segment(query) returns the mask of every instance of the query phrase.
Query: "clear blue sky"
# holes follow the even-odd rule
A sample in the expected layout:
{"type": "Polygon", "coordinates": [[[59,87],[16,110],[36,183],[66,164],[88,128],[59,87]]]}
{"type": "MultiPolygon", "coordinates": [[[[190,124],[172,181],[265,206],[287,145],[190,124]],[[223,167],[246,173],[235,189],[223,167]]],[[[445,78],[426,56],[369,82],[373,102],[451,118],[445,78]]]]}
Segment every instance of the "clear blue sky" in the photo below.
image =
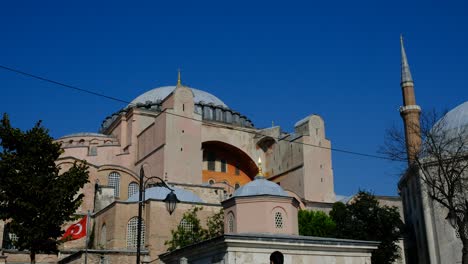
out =
{"type": "MultiPolygon", "coordinates": [[[[268,127],[273,121],[287,131],[292,131],[295,122],[312,113],[320,114],[325,119],[327,136],[336,148],[374,154],[382,143],[386,128],[401,124],[398,108],[401,104],[399,34],[404,33],[407,54],[416,86],[417,101],[423,109],[450,109],[468,99],[468,1],[368,1],[133,1],[55,1],[4,1],[0,8],[0,64],[126,100],[131,100],[140,94],[155,87],[176,84],[177,68],[181,67],[184,84],[215,94],[229,106],[249,117],[257,127],[268,127]]],[[[121,108],[124,104],[81,93],[0,70],[0,112],[7,112],[16,126],[27,129],[40,119],[55,138],[75,132],[96,132],[106,116],[121,108]]],[[[399,171],[402,164],[334,152],[332,156],[336,193],[350,195],[362,188],[384,195],[395,195],[399,171]]]]}

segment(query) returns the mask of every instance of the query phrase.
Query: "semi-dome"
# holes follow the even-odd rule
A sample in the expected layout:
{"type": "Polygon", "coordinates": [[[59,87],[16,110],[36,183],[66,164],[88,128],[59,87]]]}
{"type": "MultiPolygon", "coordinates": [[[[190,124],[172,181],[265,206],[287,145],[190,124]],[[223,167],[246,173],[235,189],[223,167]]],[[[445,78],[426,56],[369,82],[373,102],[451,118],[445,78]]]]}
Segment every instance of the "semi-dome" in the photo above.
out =
{"type": "Polygon", "coordinates": [[[234,192],[233,197],[250,196],[265,195],[282,196],[289,197],[289,195],[277,184],[266,179],[262,176],[256,176],[253,181],[241,187],[234,192]]]}
{"type": "MultiPolygon", "coordinates": [[[[149,102],[156,102],[164,100],[170,93],[172,93],[176,86],[165,86],[163,87],[155,88],[146,92],[142,94],[136,98],[130,103],[129,107],[136,105],[140,103],[145,104],[149,102]]],[[[189,87],[194,94],[194,103],[212,104],[216,106],[221,106],[225,108],[229,108],[226,104],[214,95],[204,91],[189,87]]]]}
{"type": "MultiPolygon", "coordinates": [[[[204,201],[198,196],[192,192],[188,190],[182,189],[183,188],[172,187],[179,201],[183,202],[196,203],[204,203],[204,201]]],[[[167,188],[158,186],[152,187],[145,190],[144,195],[145,193],[145,201],[151,199],[160,200],[164,200],[170,192],[167,188]]],[[[137,202],[139,199],[139,191],[130,197],[127,201],[130,202],[137,202]]]]}
{"type": "Polygon", "coordinates": [[[449,133],[454,135],[458,135],[463,134],[464,136],[468,136],[468,100],[453,109],[446,114],[438,123],[441,122],[442,128],[444,132],[449,133]]]}

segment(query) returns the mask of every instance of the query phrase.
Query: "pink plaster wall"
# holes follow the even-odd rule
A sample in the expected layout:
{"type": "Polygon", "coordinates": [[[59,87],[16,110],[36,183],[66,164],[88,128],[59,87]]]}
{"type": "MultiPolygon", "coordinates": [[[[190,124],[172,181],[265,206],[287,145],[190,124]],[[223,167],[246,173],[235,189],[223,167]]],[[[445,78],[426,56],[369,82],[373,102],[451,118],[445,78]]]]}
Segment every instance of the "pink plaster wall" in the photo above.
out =
{"type": "Polygon", "coordinates": [[[264,233],[281,234],[298,235],[298,230],[297,215],[298,209],[293,205],[291,197],[254,196],[248,197],[234,197],[234,205],[224,208],[225,224],[225,232],[229,234],[228,225],[228,216],[230,213],[234,214],[235,220],[234,229],[234,233],[264,233]],[[283,217],[283,228],[276,228],[275,223],[275,212],[281,212],[283,217]]]}

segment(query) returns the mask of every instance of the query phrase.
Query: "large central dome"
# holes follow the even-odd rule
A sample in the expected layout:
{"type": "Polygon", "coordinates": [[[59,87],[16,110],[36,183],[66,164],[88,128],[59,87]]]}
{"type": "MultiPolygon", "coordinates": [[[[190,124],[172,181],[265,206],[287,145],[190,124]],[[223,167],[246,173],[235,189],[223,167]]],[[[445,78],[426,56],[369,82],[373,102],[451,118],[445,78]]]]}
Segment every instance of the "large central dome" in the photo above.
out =
{"type": "MultiPolygon", "coordinates": [[[[170,93],[172,93],[176,86],[165,86],[150,90],[142,94],[133,100],[129,106],[136,105],[139,103],[145,104],[149,102],[155,102],[164,100],[170,93]]],[[[216,106],[221,106],[227,108],[229,107],[225,103],[215,96],[207,92],[189,87],[193,91],[194,95],[194,103],[212,104],[216,106]]]]}
{"type": "Polygon", "coordinates": [[[468,138],[468,100],[450,111],[435,124],[434,128],[441,132],[450,137],[456,137],[461,136],[464,138],[468,138]]]}
{"type": "MultiPolygon", "coordinates": [[[[194,96],[194,112],[202,117],[202,120],[225,123],[231,125],[252,128],[254,127],[251,121],[245,116],[234,110],[229,108],[226,104],[217,97],[207,92],[193,88],[187,87],[191,90],[194,96]]],[[[155,88],[140,95],[133,100],[124,108],[105,118],[100,128],[100,132],[105,134],[109,133],[107,130],[116,119],[123,113],[130,111],[131,109],[138,108],[157,112],[164,111],[163,106],[163,102],[176,88],[176,86],[162,86],[164,87],[155,88]]]]}
{"type": "Polygon", "coordinates": [[[454,132],[459,133],[465,133],[468,128],[468,101],[466,101],[458,106],[447,113],[443,119],[445,122],[445,129],[450,130],[454,130],[454,132]]]}

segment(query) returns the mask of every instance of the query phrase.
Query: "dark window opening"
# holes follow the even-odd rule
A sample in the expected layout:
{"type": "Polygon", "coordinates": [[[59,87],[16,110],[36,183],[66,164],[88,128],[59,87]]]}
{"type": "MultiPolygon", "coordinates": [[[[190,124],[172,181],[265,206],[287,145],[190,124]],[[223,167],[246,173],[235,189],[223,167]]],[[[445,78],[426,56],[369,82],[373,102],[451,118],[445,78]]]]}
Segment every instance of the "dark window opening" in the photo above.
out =
{"type": "Polygon", "coordinates": [[[227,170],[227,164],[226,160],[221,160],[221,172],[226,172],[227,170]]]}
{"type": "Polygon", "coordinates": [[[207,156],[208,166],[207,165],[208,169],[208,170],[213,171],[215,171],[215,165],[216,157],[214,153],[210,152],[209,152],[207,156]]]}
{"type": "Polygon", "coordinates": [[[270,256],[270,262],[273,264],[283,264],[284,262],[284,256],[281,252],[277,251],[273,252],[270,256]]]}

